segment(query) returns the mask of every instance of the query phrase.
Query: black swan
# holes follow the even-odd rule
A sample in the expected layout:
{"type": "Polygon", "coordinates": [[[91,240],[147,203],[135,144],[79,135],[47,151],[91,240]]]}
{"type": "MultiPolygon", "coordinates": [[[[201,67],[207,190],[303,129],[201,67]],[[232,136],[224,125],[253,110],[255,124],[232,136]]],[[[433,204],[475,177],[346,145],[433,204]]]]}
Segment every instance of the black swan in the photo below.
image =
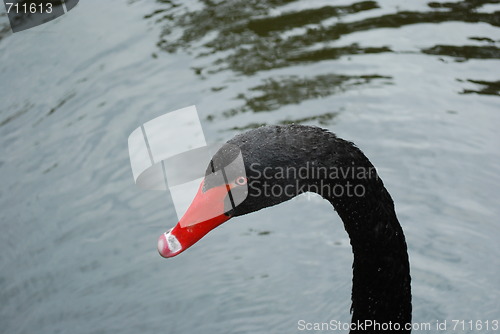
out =
{"type": "Polygon", "coordinates": [[[366,333],[388,332],[409,333],[411,329],[411,294],[409,264],[405,237],[396,215],[393,202],[372,164],[354,144],[339,138],[331,132],[317,127],[297,125],[282,126],[266,126],[243,133],[228,141],[213,157],[197,195],[183,217],[175,227],[161,236],[158,243],[159,254],[166,258],[177,255],[194,244],[211,230],[233,217],[243,215],[287,201],[300,193],[310,191],[318,193],[332,204],[342,220],[349,236],[354,256],[353,271],[351,333],[361,332],[366,333]],[[245,166],[227,173],[223,171],[240,153],[245,166]],[[234,206],[234,197],[238,196],[238,191],[244,192],[244,201],[234,206]],[[271,186],[282,191],[269,192],[271,186]],[[225,178],[213,177],[223,173],[225,178]]]}

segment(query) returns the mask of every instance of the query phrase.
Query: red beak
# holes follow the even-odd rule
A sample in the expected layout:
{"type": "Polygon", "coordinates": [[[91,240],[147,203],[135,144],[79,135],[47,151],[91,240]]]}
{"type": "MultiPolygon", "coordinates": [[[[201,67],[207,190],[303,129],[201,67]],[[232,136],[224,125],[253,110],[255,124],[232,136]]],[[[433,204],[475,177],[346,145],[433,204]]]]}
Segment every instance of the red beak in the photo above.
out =
{"type": "Polygon", "coordinates": [[[191,246],[213,229],[231,218],[232,217],[225,215],[224,200],[231,188],[230,186],[225,184],[220,186],[215,187],[203,192],[204,181],[203,180],[194,199],[184,215],[174,228],[160,236],[158,242],[158,251],[161,256],[167,258],[175,256],[179,254],[191,246]]]}

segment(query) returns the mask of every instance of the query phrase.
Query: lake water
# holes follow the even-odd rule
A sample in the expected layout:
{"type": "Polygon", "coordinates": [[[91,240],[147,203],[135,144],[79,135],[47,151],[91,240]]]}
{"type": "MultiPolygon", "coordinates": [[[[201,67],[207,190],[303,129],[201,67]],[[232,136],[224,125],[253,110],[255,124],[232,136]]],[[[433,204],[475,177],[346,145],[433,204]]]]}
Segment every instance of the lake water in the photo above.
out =
{"type": "Polygon", "coordinates": [[[448,322],[448,333],[484,333],[486,321],[500,320],[500,91],[500,6],[497,1],[428,2],[424,1],[284,1],[107,1],[87,0],[53,22],[11,35],[4,14],[0,17],[0,172],[2,184],[0,191],[0,333],[9,333],[286,333],[299,332],[298,322],[349,322],[352,252],[340,219],[327,202],[308,194],[276,207],[235,219],[221,226],[180,256],[166,261],[156,251],[157,236],[178,222],[169,193],[139,190],[133,182],[127,147],[128,135],[141,124],[167,112],[196,103],[208,141],[226,140],[238,133],[263,124],[303,123],[322,126],[357,144],[374,163],[391,194],[408,243],[411,266],[414,323],[448,322]],[[482,321],[483,328],[453,330],[451,320],[482,321]]]}

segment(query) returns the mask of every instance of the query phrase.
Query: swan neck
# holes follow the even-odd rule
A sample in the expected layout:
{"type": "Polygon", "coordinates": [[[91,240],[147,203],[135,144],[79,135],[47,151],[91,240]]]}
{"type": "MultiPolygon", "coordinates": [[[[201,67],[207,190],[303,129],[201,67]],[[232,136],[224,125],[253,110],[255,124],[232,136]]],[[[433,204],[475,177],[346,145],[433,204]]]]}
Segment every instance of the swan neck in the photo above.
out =
{"type": "MultiPolygon", "coordinates": [[[[323,152],[309,155],[308,159],[313,162],[312,166],[333,166],[338,172],[336,176],[325,178],[314,178],[306,181],[310,191],[317,192],[332,204],[342,220],[350,239],[354,257],[353,265],[352,314],[352,322],[369,321],[381,324],[397,323],[402,328],[411,322],[411,300],[410,273],[406,241],[402,229],[395,212],[393,201],[373,166],[360,150],[351,144],[337,139],[337,146],[340,150],[333,155],[323,152]]],[[[403,330],[397,333],[411,332],[403,330]]]]}
{"type": "MultiPolygon", "coordinates": [[[[411,321],[411,300],[410,273],[406,241],[400,224],[397,218],[392,199],[379,178],[368,183],[363,183],[367,190],[363,196],[352,198],[327,198],[339,213],[351,242],[354,258],[353,264],[352,315],[352,323],[368,321],[381,324],[397,323],[401,328],[411,321]]],[[[398,331],[401,333],[410,331],[398,331]]]]}

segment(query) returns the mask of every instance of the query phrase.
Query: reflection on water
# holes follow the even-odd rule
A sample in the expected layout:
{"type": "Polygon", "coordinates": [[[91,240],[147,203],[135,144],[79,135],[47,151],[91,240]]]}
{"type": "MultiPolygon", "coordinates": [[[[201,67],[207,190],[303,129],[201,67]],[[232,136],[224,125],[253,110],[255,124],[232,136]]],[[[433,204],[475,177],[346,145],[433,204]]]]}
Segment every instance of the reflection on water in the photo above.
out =
{"type": "Polygon", "coordinates": [[[12,121],[18,118],[28,112],[33,106],[34,105],[29,104],[24,106],[18,110],[12,113],[11,115],[5,116],[4,117],[0,122],[0,127],[7,124],[12,121]]]}
{"type": "Polygon", "coordinates": [[[500,96],[500,81],[490,82],[486,81],[474,80],[469,80],[467,81],[478,85],[483,86],[480,90],[464,89],[462,93],[463,94],[471,94],[473,93],[478,94],[491,95],[495,95],[500,96]]]}
{"type": "Polygon", "coordinates": [[[385,77],[377,75],[349,76],[331,74],[327,75],[320,75],[310,78],[301,78],[293,76],[283,77],[279,78],[279,80],[272,78],[264,80],[263,84],[249,88],[249,92],[261,92],[257,97],[250,97],[243,94],[237,96],[237,98],[245,101],[244,105],[237,109],[232,109],[223,113],[224,117],[230,117],[242,112],[263,112],[277,110],[288,104],[298,104],[303,101],[310,99],[316,99],[344,91],[354,86],[366,84],[376,79],[392,79],[389,77],[385,77]]]}
{"type": "Polygon", "coordinates": [[[225,1],[216,5],[211,1],[204,1],[205,7],[173,17],[166,17],[168,21],[158,46],[169,52],[173,52],[180,48],[189,48],[195,46],[195,42],[212,33],[216,34],[201,44],[209,51],[198,52],[200,57],[231,49],[231,54],[217,60],[213,64],[218,65],[225,64],[229,69],[248,75],[262,70],[293,65],[296,62],[303,62],[337,58],[343,55],[366,53],[391,52],[386,46],[362,48],[356,45],[340,48],[330,48],[322,46],[312,52],[304,49],[315,44],[332,41],[356,32],[384,28],[396,28],[408,25],[424,23],[439,23],[451,21],[472,22],[483,22],[496,26],[500,25],[499,12],[489,13],[477,13],[476,9],[485,4],[498,2],[494,0],[468,1],[453,3],[438,3],[432,2],[428,4],[434,10],[426,12],[399,11],[395,13],[342,23],[341,18],[352,14],[379,8],[376,2],[372,1],[359,2],[348,6],[329,6],[299,11],[289,11],[279,15],[270,15],[275,7],[292,1],[225,1]],[[182,28],[181,36],[176,39],[171,32],[182,28]],[[324,24],[325,20],[334,17],[338,19],[332,24],[324,24]],[[306,26],[301,32],[293,29],[306,26]],[[283,32],[290,32],[287,37],[283,32]],[[436,9],[446,8],[446,11],[436,9]]]}
{"type": "Polygon", "coordinates": [[[422,50],[423,53],[431,54],[436,55],[444,55],[459,58],[457,61],[462,61],[475,58],[480,59],[500,59],[500,48],[493,46],[459,46],[439,45],[434,46],[434,47],[422,50]]]}
{"type": "MultiPolygon", "coordinates": [[[[389,45],[378,45],[362,46],[358,43],[340,46],[332,46],[333,42],[346,36],[365,31],[387,28],[393,29],[411,25],[427,23],[437,24],[447,22],[482,23],[499,26],[500,11],[489,13],[477,12],[482,5],[498,3],[494,0],[450,2],[443,3],[429,2],[427,11],[413,11],[396,8],[397,12],[358,18],[359,14],[370,13],[381,6],[375,1],[361,1],[349,5],[313,7],[295,10],[293,4],[297,1],[273,0],[247,1],[225,1],[217,2],[206,0],[201,8],[179,10],[180,5],[171,1],[165,2],[167,7],[146,15],[147,19],[154,18],[156,23],[161,23],[164,29],[157,46],[171,54],[179,50],[187,50],[199,58],[210,58],[204,67],[193,67],[194,72],[205,77],[230,69],[238,75],[251,76],[259,72],[291,67],[344,57],[394,52],[389,45]]],[[[223,116],[228,117],[247,111],[255,112],[276,110],[287,104],[297,104],[308,99],[323,97],[356,85],[367,84],[374,79],[387,78],[383,73],[375,73],[371,75],[346,77],[326,70],[327,74],[300,78],[281,76],[263,80],[262,84],[249,88],[249,93],[241,93],[233,98],[245,101],[244,105],[221,112],[223,116]],[[253,91],[259,91],[263,94],[253,98],[253,91]]],[[[437,45],[419,50],[424,54],[456,57],[458,62],[470,59],[499,59],[500,49],[495,46],[495,41],[487,37],[470,36],[470,40],[488,42],[490,45],[437,45]]],[[[245,126],[231,127],[235,129],[247,129],[263,123],[251,123],[245,126]]],[[[217,115],[209,115],[208,120],[217,119],[217,115]]],[[[303,117],[294,121],[298,123],[309,118],[303,117]]],[[[212,87],[212,91],[219,91],[222,87],[212,87]]]]}
{"type": "Polygon", "coordinates": [[[1,12],[3,13],[0,13],[0,42],[6,36],[11,33],[11,31],[8,20],[7,15],[5,12],[1,12]]]}
{"type": "MultiPolygon", "coordinates": [[[[298,124],[316,122],[319,124],[324,126],[330,124],[333,119],[340,113],[336,112],[328,112],[320,115],[306,117],[298,119],[288,120],[283,120],[276,123],[279,124],[285,125],[289,124],[298,124]]],[[[234,126],[228,130],[233,130],[240,131],[252,129],[267,125],[267,123],[251,123],[245,126],[234,126]]]]}

